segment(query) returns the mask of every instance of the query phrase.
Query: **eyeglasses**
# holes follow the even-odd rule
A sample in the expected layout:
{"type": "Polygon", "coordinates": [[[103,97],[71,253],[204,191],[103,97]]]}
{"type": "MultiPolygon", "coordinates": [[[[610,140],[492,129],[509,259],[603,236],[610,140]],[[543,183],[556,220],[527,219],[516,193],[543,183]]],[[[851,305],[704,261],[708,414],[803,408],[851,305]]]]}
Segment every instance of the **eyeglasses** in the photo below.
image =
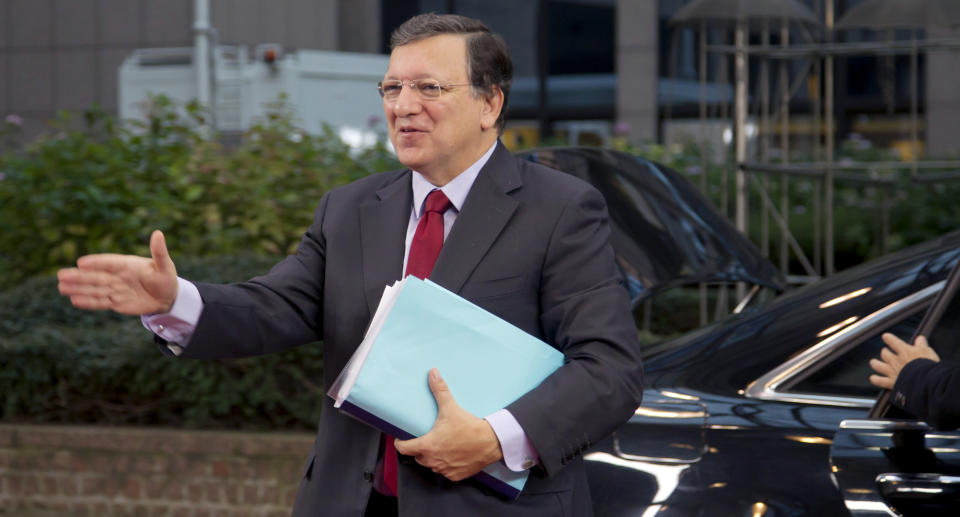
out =
{"type": "Polygon", "coordinates": [[[471,83],[453,84],[442,84],[438,81],[434,79],[417,79],[405,82],[391,79],[393,80],[384,80],[378,83],[377,87],[381,97],[389,101],[393,101],[398,98],[404,85],[409,87],[418,93],[422,98],[429,99],[439,98],[442,92],[450,87],[461,86],[467,86],[471,83]]]}

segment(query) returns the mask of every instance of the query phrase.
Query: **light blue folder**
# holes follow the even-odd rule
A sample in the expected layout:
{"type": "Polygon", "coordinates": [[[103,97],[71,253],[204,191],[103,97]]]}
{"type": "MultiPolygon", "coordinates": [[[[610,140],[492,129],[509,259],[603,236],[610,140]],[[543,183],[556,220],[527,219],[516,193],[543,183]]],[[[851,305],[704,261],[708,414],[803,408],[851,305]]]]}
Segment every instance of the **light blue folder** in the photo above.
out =
{"type": "MultiPolygon", "coordinates": [[[[338,401],[335,405],[388,433],[403,439],[424,435],[432,427],[437,415],[437,406],[427,382],[429,369],[437,368],[460,406],[481,418],[502,409],[532,389],[563,364],[564,356],[554,348],[455,294],[429,281],[407,276],[397,292],[388,287],[365,341],[373,340],[366,359],[362,360],[363,344],[350,362],[363,361],[352,387],[345,384],[350,363],[328,393],[338,401]],[[378,327],[378,317],[384,311],[389,311],[378,327]]],[[[513,472],[497,461],[475,476],[477,480],[511,498],[518,496],[527,478],[528,472],[513,472]]]]}

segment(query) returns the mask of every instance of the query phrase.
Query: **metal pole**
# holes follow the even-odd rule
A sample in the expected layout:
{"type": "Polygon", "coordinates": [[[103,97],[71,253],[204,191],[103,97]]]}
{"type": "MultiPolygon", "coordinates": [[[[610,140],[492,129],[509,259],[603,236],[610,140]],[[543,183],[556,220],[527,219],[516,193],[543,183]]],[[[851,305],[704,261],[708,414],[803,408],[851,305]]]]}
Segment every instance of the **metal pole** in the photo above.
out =
{"type": "MultiPolygon", "coordinates": [[[[742,233],[748,237],[747,203],[747,192],[746,173],[744,166],[746,159],[747,86],[748,78],[748,69],[746,49],[746,30],[747,20],[739,19],[736,24],[735,37],[735,44],[738,50],[735,56],[735,136],[736,182],[736,205],[735,218],[736,228],[742,233]]],[[[736,292],[737,300],[743,299],[745,292],[745,287],[741,281],[737,286],[736,292]]]]}
{"type": "MultiPolygon", "coordinates": [[[[760,77],[761,99],[760,133],[759,131],[761,154],[760,159],[761,163],[768,163],[771,144],[770,138],[771,132],[769,69],[769,57],[761,57],[760,77]]],[[[761,252],[764,257],[770,257],[770,227],[769,220],[770,214],[765,203],[761,211],[761,252]]],[[[769,45],[770,41],[769,18],[764,18],[762,24],[762,45],[769,45]]],[[[769,192],[769,175],[764,175],[761,180],[764,193],[769,192]]]]}
{"type": "MultiPolygon", "coordinates": [[[[780,136],[781,162],[784,166],[789,164],[789,126],[790,112],[789,107],[790,97],[789,70],[790,60],[782,59],[780,63],[781,111],[781,132],[780,136]]],[[[782,174],[780,180],[781,207],[780,213],[784,221],[784,230],[789,229],[789,207],[788,190],[789,186],[787,174],[782,174]]],[[[781,231],[780,252],[780,268],[784,275],[788,275],[789,263],[788,235],[786,231],[781,231]]],[[[781,22],[781,46],[785,48],[789,46],[790,33],[788,20],[784,17],[781,22]]]]}
{"type": "MultiPolygon", "coordinates": [[[[826,124],[825,131],[826,161],[824,193],[825,223],[824,236],[825,258],[825,276],[834,274],[834,184],[832,164],[834,159],[834,58],[833,54],[827,54],[825,62],[825,112],[826,124]]],[[[825,19],[825,26],[828,43],[832,43],[834,22],[834,0],[826,0],[825,19]]]]}
{"type": "Polygon", "coordinates": [[[823,201],[822,194],[822,178],[815,178],[812,180],[813,186],[813,220],[812,225],[813,233],[812,237],[813,241],[813,246],[812,255],[814,259],[814,269],[818,275],[823,275],[822,230],[822,213],[821,206],[823,201]]]}
{"type": "Polygon", "coordinates": [[[707,46],[708,31],[705,19],[700,21],[700,38],[698,72],[699,78],[699,91],[700,95],[699,104],[700,129],[699,134],[700,140],[701,162],[701,167],[699,181],[701,191],[705,196],[707,193],[707,176],[708,158],[707,154],[708,140],[706,124],[707,122],[707,78],[708,68],[707,63],[708,55],[706,50],[707,46]]]}
{"type": "Polygon", "coordinates": [[[888,193],[886,188],[879,188],[881,199],[880,198],[881,212],[880,245],[879,254],[882,255],[886,254],[888,250],[888,238],[890,230],[890,214],[888,193]]]}
{"type": "Polygon", "coordinates": [[[918,60],[917,32],[915,29],[912,33],[912,51],[910,57],[910,88],[911,96],[910,100],[911,132],[911,146],[912,156],[911,177],[915,178],[918,173],[917,163],[919,158],[918,131],[918,60]]]}
{"type": "Polygon", "coordinates": [[[750,179],[759,192],[762,203],[768,207],[775,220],[780,227],[783,234],[786,238],[793,249],[797,257],[808,276],[816,276],[816,271],[810,263],[803,252],[799,244],[789,231],[785,221],[781,215],[777,213],[770,198],[757,184],[756,176],[751,176],[750,179]]]}
{"type": "MultiPolygon", "coordinates": [[[[823,60],[818,56],[815,61],[814,68],[815,83],[813,87],[814,96],[813,109],[813,127],[811,132],[813,139],[813,151],[814,161],[818,163],[822,162],[822,97],[822,80],[823,60]]],[[[813,219],[812,230],[814,266],[818,275],[823,273],[821,245],[821,200],[821,180],[813,180],[813,219]]]]}
{"type": "Polygon", "coordinates": [[[194,14],[195,18],[193,27],[194,37],[194,64],[196,75],[197,100],[203,110],[207,110],[207,122],[202,130],[205,132],[211,129],[211,119],[214,112],[212,101],[213,97],[212,92],[210,42],[209,36],[211,28],[210,23],[210,17],[209,0],[194,0],[194,14]]]}
{"type": "MultiPolygon", "coordinates": [[[[700,86],[700,101],[699,106],[700,128],[700,140],[701,166],[699,182],[702,195],[707,196],[708,143],[706,126],[707,120],[707,109],[706,92],[708,68],[707,63],[708,56],[706,51],[707,47],[708,31],[705,19],[700,21],[700,38],[698,71],[700,86]]],[[[699,283],[699,298],[700,326],[708,324],[708,292],[706,283],[699,283]]]]}
{"type": "MultiPolygon", "coordinates": [[[[678,50],[682,33],[687,28],[678,26],[673,28],[669,43],[668,56],[668,65],[667,78],[672,79],[677,78],[677,64],[679,51],[678,50]]],[[[664,109],[664,124],[669,123],[672,119],[672,109],[674,102],[674,97],[671,95],[665,104],[664,109]]]]}
{"type": "MultiPolygon", "coordinates": [[[[727,94],[730,83],[729,70],[731,61],[727,55],[722,55],[719,63],[718,78],[717,82],[724,85],[723,96],[719,108],[719,119],[723,121],[725,126],[731,120],[730,107],[727,94]]],[[[728,145],[725,141],[722,150],[722,162],[720,184],[720,202],[721,212],[726,217],[730,217],[729,202],[729,169],[731,154],[728,145]]],[[[714,322],[726,316],[728,297],[729,291],[726,284],[721,284],[717,291],[714,313],[714,322]]],[[[726,42],[728,31],[723,31],[724,42],[726,42]]]]}

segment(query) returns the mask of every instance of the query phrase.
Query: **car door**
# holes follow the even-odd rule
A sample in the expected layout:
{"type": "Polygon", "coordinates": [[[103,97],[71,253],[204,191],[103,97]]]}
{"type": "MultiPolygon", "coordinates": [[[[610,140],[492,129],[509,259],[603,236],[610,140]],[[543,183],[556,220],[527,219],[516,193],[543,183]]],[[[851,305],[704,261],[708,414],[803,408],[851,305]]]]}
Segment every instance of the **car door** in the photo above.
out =
{"type": "Polygon", "coordinates": [[[841,492],[844,502],[852,517],[895,516],[960,516],[960,431],[937,432],[921,421],[912,420],[864,419],[842,421],[831,448],[831,470],[841,492]]]}
{"type": "MultiPolygon", "coordinates": [[[[845,420],[841,424],[831,446],[830,469],[852,517],[881,516],[960,516],[960,430],[939,431],[888,404],[888,392],[883,392],[869,419],[845,420]]],[[[927,335],[942,360],[960,360],[960,266],[950,275],[941,294],[928,311],[916,334],[927,335]]]]}

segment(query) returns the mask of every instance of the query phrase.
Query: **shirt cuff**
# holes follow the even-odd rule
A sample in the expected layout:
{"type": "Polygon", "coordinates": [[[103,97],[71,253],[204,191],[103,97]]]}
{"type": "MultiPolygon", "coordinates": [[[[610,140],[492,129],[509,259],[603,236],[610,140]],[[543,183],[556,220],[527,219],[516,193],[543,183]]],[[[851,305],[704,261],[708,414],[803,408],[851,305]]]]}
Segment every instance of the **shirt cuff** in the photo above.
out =
{"type": "Polygon", "coordinates": [[[176,355],[180,355],[192,336],[203,308],[203,301],[196,286],[188,281],[178,277],[178,293],[170,312],[142,315],[141,319],[143,326],[168,342],[168,348],[176,355]]]}
{"type": "Polygon", "coordinates": [[[493,429],[500,443],[504,464],[512,471],[520,472],[531,468],[540,462],[536,451],[523,429],[512,414],[506,409],[502,409],[484,418],[493,429]]]}

